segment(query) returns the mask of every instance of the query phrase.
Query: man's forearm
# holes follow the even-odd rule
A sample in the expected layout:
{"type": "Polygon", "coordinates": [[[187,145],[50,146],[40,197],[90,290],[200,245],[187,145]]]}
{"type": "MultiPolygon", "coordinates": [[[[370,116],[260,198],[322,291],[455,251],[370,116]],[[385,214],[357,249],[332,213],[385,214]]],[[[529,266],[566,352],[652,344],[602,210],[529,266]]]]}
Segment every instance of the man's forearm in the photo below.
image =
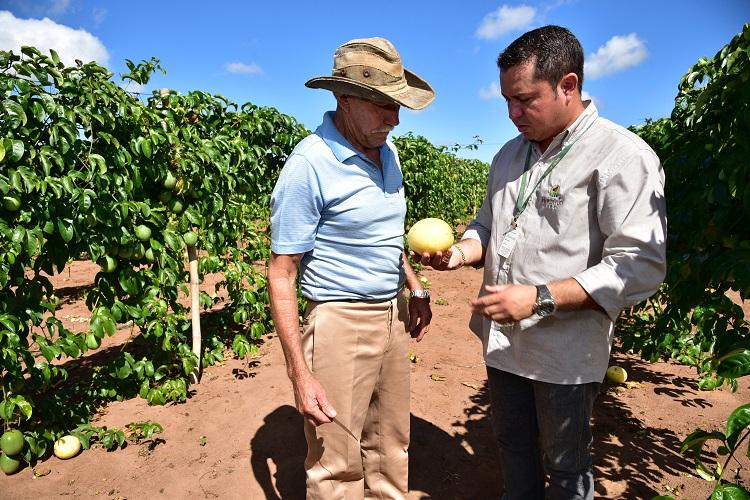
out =
{"type": "Polygon", "coordinates": [[[296,281],[296,261],[288,262],[288,256],[272,256],[271,262],[268,273],[270,302],[271,311],[276,331],[281,341],[286,361],[288,376],[293,379],[306,372],[308,368],[304,356],[299,329],[299,316],[297,304],[296,281]],[[295,266],[292,271],[291,265],[295,266]]]}
{"type": "Polygon", "coordinates": [[[547,285],[553,298],[554,298],[557,309],[562,311],[569,310],[592,309],[601,310],[601,307],[597,304],[580,284],[573,278],[568,278],[563,280],[552,282],[547,285]]]}
{"type": "Polygon", "coordinates": [[[412,291],[424,288],[418,277],[409,263],[407,254],[403,250],[402,255],[403,265],[405,273],[406,282],[406,286],[412,291]]]}
{"type": "Polygon", "coordinates": [[[457,249],[454,253],[458,252],[465,260],[461,265],[474,265],[478,267],[484,262],[484,248],[480,241],[472,238],[467,238],[461,240],[454,244],[457,249]]]}

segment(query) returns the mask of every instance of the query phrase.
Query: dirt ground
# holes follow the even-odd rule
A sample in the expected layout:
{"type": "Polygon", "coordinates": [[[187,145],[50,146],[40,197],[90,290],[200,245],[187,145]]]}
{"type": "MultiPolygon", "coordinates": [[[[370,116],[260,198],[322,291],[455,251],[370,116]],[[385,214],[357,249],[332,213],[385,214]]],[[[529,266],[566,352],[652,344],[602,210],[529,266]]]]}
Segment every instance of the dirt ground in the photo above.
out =
{"type": "MultiPolygon", "coordinates": [[[[109,405],[92,423],[120,428],[133,421],[153,420],[165,427],[156,446],[134,445],[110,453],[97,446],[66,462],[53,457],[0,480],[0,499],[58,498],[153,499],[215,498],[220,499],[304,499],[304,441],[301,418],[296,411],[277,336],[267,334],[256,359],[230,360],[205,370],[201,382],[191,387],[187,403],[150,408],[142,398],[109,405]]],[[[410,449],[410,499],[495,499],[499,497],[499,472],[489,419],[489,403],[480,343],[467,329],[468,301],[475,296],[481,281],[481,270],[465,269],[450,273],[422,272],[432,285],[434,322],[424,342],[411,344],[418,361],[412,365],[412,443],[410,449]]],[[[694,474],[691,459],[679,455],[679,443],[696,428],[724,430],[725,419],[734,408],[750,400],[750,380],[744,378],[737,394],[726,390],[700,392],[694,369],[670,363],[649,364],[631,355],[614,353],[612,362],[627,368],[631,384],[618,386],[605,383],[594,409],[596,497],[604,499],[646,499],[669,493],[677,498],[706,499],[711,485],[694,474]]],[[[88,323],[89,313],[81,299],[98,266],[78,261],[53,281],[63,302],[58,315],[69,328],[80,332],[88,323]]],[[[728,465],[727,477],[737,473],[746,486],[750,486],[750,464],[747,457],[728,465]]],[[[92,356],[119,348],[132,332],[124,326],[92,356]]]]}

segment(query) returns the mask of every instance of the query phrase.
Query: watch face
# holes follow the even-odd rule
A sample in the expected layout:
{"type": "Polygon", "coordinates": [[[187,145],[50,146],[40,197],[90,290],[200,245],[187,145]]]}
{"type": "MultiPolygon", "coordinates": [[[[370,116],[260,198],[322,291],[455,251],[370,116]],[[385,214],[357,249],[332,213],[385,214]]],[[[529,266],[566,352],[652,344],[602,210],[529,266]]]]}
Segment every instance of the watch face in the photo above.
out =
{"type": "Polygon", "coordinates": [[[542,300],[535,305],[535,313],[541,317],[545,317],[550,315],[554,312],[555,308],[555,304],[553,300],[542,300]]]}

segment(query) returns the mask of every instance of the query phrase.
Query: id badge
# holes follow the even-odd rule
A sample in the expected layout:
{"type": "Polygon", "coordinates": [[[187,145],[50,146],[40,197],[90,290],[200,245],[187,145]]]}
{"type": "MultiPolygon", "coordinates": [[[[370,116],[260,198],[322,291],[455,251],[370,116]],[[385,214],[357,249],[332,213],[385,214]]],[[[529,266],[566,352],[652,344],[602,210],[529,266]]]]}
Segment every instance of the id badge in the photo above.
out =
{"type": "Polygon", "coordinates": [[[520,234],[520,231],[518,227],[514,227],[503,235],[503,238],[498,251],[499,255],[506,259],[510,256],[515,246],[517,241],[520,234]]]}

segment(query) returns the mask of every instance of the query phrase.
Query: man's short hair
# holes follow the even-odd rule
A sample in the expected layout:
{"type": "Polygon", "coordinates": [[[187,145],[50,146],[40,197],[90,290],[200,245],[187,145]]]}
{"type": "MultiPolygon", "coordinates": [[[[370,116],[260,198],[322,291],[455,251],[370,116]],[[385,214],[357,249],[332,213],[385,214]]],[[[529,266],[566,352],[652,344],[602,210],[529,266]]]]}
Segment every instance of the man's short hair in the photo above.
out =
{"type": "Polygon", "coordinates": [[[582,92],[584,58],[582,48],[577,38],[567,29],[559,26],[549,25],[529,31],[512,42],[498,57],[497,62],[498,68],[502,71],[525,63],[535,63],[534,79],[546,80],[554,89],[565,74],[574,73],[578,76],[578,91],[582,92]]]}

